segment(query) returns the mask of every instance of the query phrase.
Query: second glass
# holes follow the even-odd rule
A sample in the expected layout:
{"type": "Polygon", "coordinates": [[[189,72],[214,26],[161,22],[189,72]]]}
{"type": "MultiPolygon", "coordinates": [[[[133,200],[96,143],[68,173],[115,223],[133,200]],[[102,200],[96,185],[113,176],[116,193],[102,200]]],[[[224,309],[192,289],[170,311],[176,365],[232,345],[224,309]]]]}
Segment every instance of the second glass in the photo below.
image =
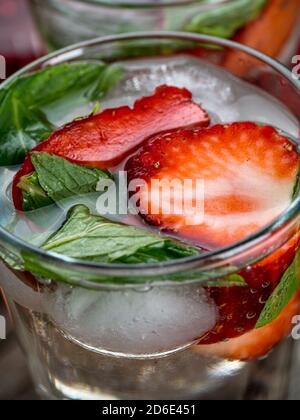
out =
{"type": "Polygon", "coordinates": [[[141,31],[183,31],[216,36],[234,40],[259,50],[266,54],[279,59],[285,63],[290,63],[291,58],[296,52],[300,41],[299,24],[300,4],[299,0],[151,0],[134,0],[130,1],[114,0],[43,0],[30,0],[37,23],[44,38],[49,47],[55,49],[100,36],[141,31]]]}

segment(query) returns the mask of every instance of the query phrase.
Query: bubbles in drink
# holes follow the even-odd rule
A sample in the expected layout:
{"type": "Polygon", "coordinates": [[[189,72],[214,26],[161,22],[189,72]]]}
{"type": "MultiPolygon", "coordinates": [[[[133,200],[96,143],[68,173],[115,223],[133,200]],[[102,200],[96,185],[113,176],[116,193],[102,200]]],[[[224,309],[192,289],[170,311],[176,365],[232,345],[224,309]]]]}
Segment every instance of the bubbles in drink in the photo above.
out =
{"type": "MultiPolygon", "coordinates": [[[[145,290],[128,290],[109,292],[97,292],[70,288],[61,284],[57,284],[56,292],[44,295],[43,310],[51,316],[53,321],[72,340],[90,347],[94,350],[136,355],[165,353],[189,344],[214,327],[218,315],[215,311],[215,306],[211,305],[205,291],[197,286],[153,288],[145,290]]],[[[295,136],[300,129],[296,120],[284,106],[262,91],[199,59],[179,55],[174,57],[138,60],[121,63],[125,70],[124,79],[101,103],[101,110],[126,104],[132,106],[135,100],[145,95],[151,94],[158,85],[165,84],[188,88],[193,94],[194,101],[202,104],[211,116],[213,123],[249,120],[273,125],[295,136]]],[[[61,225],[69,208],[79,202],[83,202],[81,197],[72,198],[56,206],[52,206],[14,217],[14,208],[8,191],[17,168],[0,168],[0,225],[9,227],[16,236],[38,245],[42,244],[44,239],[61,225]]],[[[85,202],[92,210],[98,195],[85,197],[85,202]]],[[[125,223],[135,224],[139,218],[130,217],[125,219],[125,223]]],[[[84,110],[76,109],[73,116],[79,116],[84,110]]],[[[248,313],[249,320],[255,315],[248,313]]]]}
{"type": "Polygon", "coordinates": [[[192,92],[195,102],[202,104],[212,118],[212,122],[223,123],[237,121],[250,121],[259,122],[275,126],[295,136],[299,131],[299,125],[297,121],[283,105],[262,90],[239,79],[223,69],[199,59],[183,55],[178,55],[174,57],[138,60],[121,64],[125,69],[124,81],[110,95],[110,100],[101,104],[106,107],[116,107],[125,103],[131,106],[135,100],[143,96],[151,94],[158,85],[164,84],[187,88],[192,92]]]}
{"type": "Polygon", "coordinates": [[[76,288],[72,290],[60,287],[51,299],[51,313],[55,315],[54,322],[74,340],[96,349],[133,355],[137,356],[141,355],[163,353],[189,344],[210,330],[215,324],[218,315],[214,306],[210,302],[205,290],[196,286],[160,287],[154,287],[143,293],[132,290],[104,292],[89,291],[76,288]]]}

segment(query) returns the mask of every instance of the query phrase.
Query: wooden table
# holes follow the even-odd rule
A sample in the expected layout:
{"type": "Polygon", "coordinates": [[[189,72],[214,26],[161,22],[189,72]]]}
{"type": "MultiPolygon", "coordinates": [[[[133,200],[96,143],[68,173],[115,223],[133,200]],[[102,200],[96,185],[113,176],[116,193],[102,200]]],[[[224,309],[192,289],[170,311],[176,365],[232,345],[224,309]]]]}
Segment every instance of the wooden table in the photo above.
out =
{"type": "MultiPolygon", "coordinates": [[[[271,354],[268,358],[254,363],[251,367],[246,377],[243,381],[243,400],[300,400],[300,340],[296,341],[289,339],[283,343],[275,350],[271,354]]],[[[8,324],[7,339],[0,342],[0,400],[34,400],[38,399],[29,376],[25,359],[19,347],[12,327],[8,324]]],[[[4,314],[4,308],[0,305],[0,314],[4,314]]]]}

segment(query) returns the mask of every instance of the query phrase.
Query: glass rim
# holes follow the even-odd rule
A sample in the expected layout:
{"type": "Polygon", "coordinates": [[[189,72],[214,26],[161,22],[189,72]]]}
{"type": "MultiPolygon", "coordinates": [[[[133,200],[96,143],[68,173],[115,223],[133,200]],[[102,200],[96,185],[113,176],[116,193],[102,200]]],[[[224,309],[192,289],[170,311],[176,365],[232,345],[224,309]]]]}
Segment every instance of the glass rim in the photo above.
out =
{"type": "Polygon", "coordinates": [[[148,8],[159,9],[167,7],[171,7],[173,8],[192,5],[204,6],[207,7],[212,8],[216,6],[228,3],[234,2],[237,0],[218,0],[210,1],[204,0],[201,2],[198,0],[167,0],[158,2],[154,0],[137,0],[133,1],[129,0],[74,0],[67,0],[71,3],[76,3],[87,4],[95,6],[99,6],[109,8],[118,8],[139,9],[148,8]]]}
{"type": "MultiPolygon", "coordinates": [[[[33,253],[45,261],[60,266],[67,266],[80,271],[88,270],[97,274],[126,276],[131,275],[136,276],[140,274],[144,276],[153,275],[153,270],[156,270],[155,274],[168,274],[194,268],[210,270],[215,263],[220,267],[220,263],[237,256],[242,253],[250,251],[255,247],[261,245],[273,234],[290,227],[290,223],[300,215],[300,196],[294,199],[286,210],[272,222],[250,236],[229,246],[194,256],[160,263],[142,264],[115,264],[90,262],[47,251],[30,244],[9,232],[0,225],[0,240],[7,244],[18,247],[21,251],[33,253]]],[[[25,73],[43,64],[54,65],[72,59],[79,59],[85,48],[99,46],[120,41],[143,40],[150,39],[161,40],[177,40],[216,44],[224,47],[237,49],[258,59],[271,67],[285,77],[300,91],[300,81],[293,77],[292,72],[278,61],[256,50],[233,41],[211,36],[188,33],[159,31],[161,32],[143,32],[101,37],[71,45],[42,57],[23,68],[11,76],[0,85],[0,90],[25,73]]]]}

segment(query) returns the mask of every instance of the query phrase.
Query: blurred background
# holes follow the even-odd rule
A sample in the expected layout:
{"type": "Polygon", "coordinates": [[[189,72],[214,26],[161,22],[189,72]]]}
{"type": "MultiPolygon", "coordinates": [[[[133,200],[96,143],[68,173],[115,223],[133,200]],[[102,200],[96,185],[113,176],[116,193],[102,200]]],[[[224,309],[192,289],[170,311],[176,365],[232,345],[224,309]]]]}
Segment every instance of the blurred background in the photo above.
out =
{"type": "MultiPolygon", "coordinates": [[[[0,54],[6,58],[6,70],[7,76],[11,74],[43,54],[43,48],[33,24],[27,1],[25,0],[0,0],[0,54]]],[[[32,399],[36,397],[26,368],[25,360],[13,334],[12,327],[9,321],[9,317],[6,311],[3,299],[0,290],[0,315],[4,315],[8,322],[6,332],[7,340],[0,340],[0,400],[11,399],[32,399]]]]}
{"type": "MultiPolygon", "coordinates": [[[[42,8],[50,2],[39,0],[33,1],[40,25],[46,30],[45,38],[49,40],[47,48],[41,40],[32,19],[28,0],[0,0],[0,54],[6,58],[7,66],[7,75],[11,74],[28,63],[45,53],[50,43],[54,47],[68,43],[68,39],[62,38],[63,35],[56,32],[52,33],[45,23],[44,19],[51,21],[51,15],[46,16],[46,11],[42,8]]],[[[275,399],[300,399],[300,342],[290,341],[284,343],[266,360],[259,361],[252,365],[243,378],[243,385],[240,390],[240,397],[247,400],[264,399],[270,400],[275,399]]],[[[28,400],[37,398],[33,389],[26,367],[24,358],[14,335],[12,326],[8,320],[6,340],[0,340],[0,400],[28,400]]],[[[0,290],[0,314],[9,319],[0,290]]],[[[72,40],[78,33],[69,27],[72,40]]],[[[159,24],[159,17],[155,15],[147,18],[155,19],[159,24]]],[[[85,38],[92,34],[84,32],[80,35],[85,38]]],[[[300,55],[300,42],[298,51],[300,55]]],[[[292,40],[295,42],[295,35],[292,40]]]]}

